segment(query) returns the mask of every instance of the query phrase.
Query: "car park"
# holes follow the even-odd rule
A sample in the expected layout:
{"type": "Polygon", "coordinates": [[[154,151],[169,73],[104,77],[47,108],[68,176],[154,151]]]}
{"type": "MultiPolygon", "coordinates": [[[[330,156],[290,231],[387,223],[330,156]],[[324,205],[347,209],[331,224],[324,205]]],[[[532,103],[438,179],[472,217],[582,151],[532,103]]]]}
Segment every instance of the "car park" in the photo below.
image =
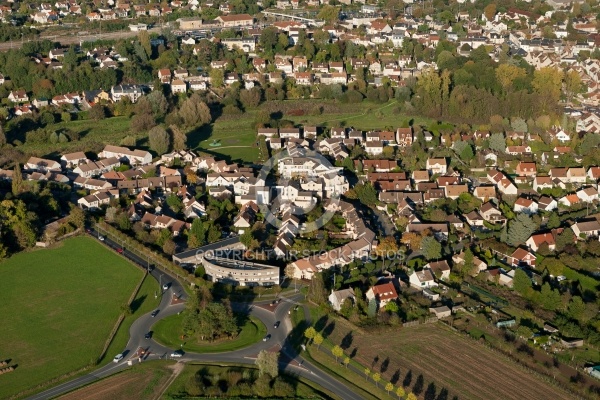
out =
{"type": "Polygon", "coordinates": [[[113,358],[113,362],[117,363],[123,359],[124,357],[122,353],[119,354],[118,354],[113,358]]]}

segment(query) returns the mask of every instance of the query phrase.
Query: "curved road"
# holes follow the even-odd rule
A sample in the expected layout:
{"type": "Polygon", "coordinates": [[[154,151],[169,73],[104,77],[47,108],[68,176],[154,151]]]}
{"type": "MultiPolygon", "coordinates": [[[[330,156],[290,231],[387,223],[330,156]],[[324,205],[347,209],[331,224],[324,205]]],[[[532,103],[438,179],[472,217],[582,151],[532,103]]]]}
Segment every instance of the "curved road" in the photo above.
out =
{"type": "MultiPolygon", "coordinates": [[[[288,316],[291,309],[303,295],[298,294],[287,298],[281,297],[282,301],[275,306],[270,306],[269,300],[250,304],[244,303],[233,303],[232,306],[236,312],[247,313],[258,318],[264,323],[271,338],[239,350],[225,353],[212,353],[206,354],[186,353],[177,361],[184,362],[192,361],[254,364],[257,354],[262,350],[280,351],[280,369],[288,373],[301,376],[319,385],[346,400],[363,399],[345,385],[302,358],[288,341],[288,337],[293,328],[288,316]],[[273,327],[278,320],[281,325],[277,328],[273,327]]],[[[59,385],[30,397],[31,400],[49,399],[61,395],[128,368],[130,362],[134,364],[139,362],[137,351],[141,348],[145,351],[144,361],[155,359],[169,358],[175,349],[168,348],[150,339],[144,339],[145,334],[149,332],[157,321],[180,312],[186,307],[183,303],[172,304],[172,299],[177,298],[185,299],[185,291],[179,282],[171,275],[158,269],[152,269],[150,275],[163,284],[168,282],[169,288],[164,292],[155,318],[149,312],[137,319],[130,328],[130,338],[123,353],[124,357],[119,363],[110,363],[90,373],[59,385]]],[[[129,252],[125,248],[124,255],[140,265],[145,265],[146,261],[129,252]]],[[[116,243],[105,237],[104,243],[113,248],[121,247],[116,243]]],[[[113,357],[109,353],[106,357],[113,357]]]]}

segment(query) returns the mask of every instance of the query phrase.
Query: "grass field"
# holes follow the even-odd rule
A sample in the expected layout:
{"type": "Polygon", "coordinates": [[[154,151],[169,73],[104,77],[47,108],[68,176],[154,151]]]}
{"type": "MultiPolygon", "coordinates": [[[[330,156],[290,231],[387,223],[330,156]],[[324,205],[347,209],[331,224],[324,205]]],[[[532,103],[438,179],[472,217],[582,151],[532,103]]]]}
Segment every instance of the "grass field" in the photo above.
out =
{"type": "MultiPolygon", "coordinates": [[[[184,351],[199,353],[211,353],[224,352],[236,350],[249,346],[261,340],[266,334],[267,330],[263,323],[258,319],[254,317],[250,317],[246,324],[242,326],[241,331],[235,339],[219,341],[212,343],[206,342],[200,343],[188,339],[183,346],[184,351]]],[[[153,329],[154,331],[153,337],[157,341],[168,347],[177,348],[183,343],[179,337],[183,315],[173,315],[157,322],[153,329]]]]}
{"type": "Polygon", "coordinates": [[[78,400],[82,399],[91,400],[102,400],[106,399],[117,400],[143,400],[151,398],[165,385],[172,374],[171,366],[174,362],[164,361],[154,361],[135,365],[131,368],[119,373],[60,397],[61,400],[78,400]]]}
{"type": "Polygon", "coordinates": [[[376,372],[381,372],[382,380],[391,381],[396,387],[402,385],[407,392],[411,391],[422,396],[427,391],[433,399],[446,391],[447,398],[472,399],[512,399],[537,398],[570,399],[569,395],[535,374],[528,372],[519,365],[492,351],[481,344],[462,335],[453,332],[448,328],[439,324],[426,324],[414,327],[390,330],[376,334],[367,332],[357,333],[353,327],[340,320],[328,321],[325,331],[330,332],[328,337],[334,344],[341,344],[347,354],[353,354],[352,359],[376,372]]]}
{"type": "Polygon", "coordinates": [[[38,250],[18,254],[0,264],[0,281],[2,285],[2,298],[0,308],[3,324],[0,346],[0,359],[11,359],[10,365],[17,365],[16,371],[0,376],[0,398],[5,398],[62,376],[94,363],[99,355],[121,311],[120,307],[127,302],[135,286],[142,277],[142,272],[116,254],[90,238],[76,237],[65,241],[55,249],[38,250]]]}
{"type": "MultiPolygon", "coordinates": [[[[177,398],[184,394],[185,397],[187,381],[194,378],[194,375],[203,368],[209,374],[214,375],[218,374],[224,376],[227,371],[231,369],[235,369],[241,372],[245,370],[253,370],[257,368],[248,365],[232,364],[215,365],[207,364],[197,364],[186,364],[184,369],[177,377],[170,386],[165,393],[165,398],[177,398]]],[[[337,399],[338,397],[334,394],[309,381],[299,377],[294,379],[297,383],[295,387],[296,391],[296,398],[305,399],[309,398],[322,399],[337,399]]]]}
{"type": "MultiPolygon", "coordinates": [[[[256,142],[256,129],[254,125],[257,113],[261,110],[277,108],[277,106],[270,103],[266,103],[257,109],[250,110],[239,116],[224,116],[217,119],[213,124],[201,128],[188,134],[190,147],[209,154],[232,161],[243,162],[256,162],[259,157],[259,152],[256,142]],[[215,141],[221,144],[217,148],[210,145],[215,141]]],[[[431,125],[433,121],[425,118],[399,114],[397,110],[397,103],[393,101],[383,104],[377,104],[366,102],[359,104],[343,104],[332,101],[323,101],[319,100],[319,104],[325,104],[325,113],[318,115],[309,115],[295,116],[282,113],[282,119],[293,121],[297,125],[330,127],[339,125],[352,126],[357,129],[364,130],[382,129],[389,127],[393,129],[405,125],[410,121],[414,124],[431,125]]],[[[283,102],[281,107],[293,104],[292,108],[307,111],[314,107],[315,100],[294,100],[287,102],[283,102]]],[[[435,131],[437,124],[431,128],[435,131]]]]}
{"type": "Polygon", "coordinates": [[[112,362],[112,357],[124,350],[129,338],[129,330],[134,321],[142,315],[154,309],[160,302],[160,297],[154,298],[155,293],[160,293],[158,282],[150,276],[147,276],[144,281],[136,297],[132,303],[132,314],[125,317],[118,330],[117,333],[108,348],[105,356],[101,363],[104,364],[112,362]]]}
{"type": "MultiPolygon", "coordinates": [[[[45,156],[52,155],[58,155],[67,152],[75,151],[79,150],[84,151],[99,151],[107,144],[119,145],[121,140],[125,137],[131,134],[130,127],[130,119],[126,117],[112,117],[100,121],[86,120],[79,120],[67,122],[62,122],[49,126],[50,129],[59,132],[66,129],[80,134],[80,139],[77,141],[53,144],[49,143],[37,144],[26,144],[24,138],[19,138],[24,144],[18,148],[27,153],[34,153],[45,156]]],[[[146,146],[146,139],[143,134],[138,136],[138,146],[146,146]]]]}

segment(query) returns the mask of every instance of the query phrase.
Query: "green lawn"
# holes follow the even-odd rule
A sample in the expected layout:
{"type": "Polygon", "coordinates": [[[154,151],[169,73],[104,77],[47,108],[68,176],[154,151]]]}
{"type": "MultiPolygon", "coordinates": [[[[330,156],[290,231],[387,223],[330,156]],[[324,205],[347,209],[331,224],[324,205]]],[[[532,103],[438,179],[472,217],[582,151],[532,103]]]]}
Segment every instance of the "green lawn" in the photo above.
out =
{"type": "Polygon", "coordinates": [[[160,296],[155,300],[155,293],[160,293],[158,281],[148,275],[145,279],[136,297],[132,303],[132,314],[128,316],[124,319],[108,349],[104,358],[100,363],[105,364],[111,362],[113,357],[124,350],[129,338],[129,330],[134,321],[144,314],[154,309],[160,302],[160,296]]]}
{"type": "MultiPolygon", "coordinates": [[[[119,145],[121,140],[125,137],[132,134],[130,130],[130,119],[125,116],[108,118],[100,121],[86,120],[79,120],[67,122],[61,122],[47,127],[47,129],[59,132],[67,130],[79,133],[81,139],[72,142],[51,144],[52,143],[25,143],[24,137],[16,137],[24,143],[18,148],[27,153],[35,152],[41,155],[60,154],[67,152],[79,150],[86,151],[99,151],[107,144],[119,145]]],[[[137,136],[139,146],[146,146],[146,134],[141,134],[137,136]]],[[[12,139],[14,135],[10,132],[8,137],[12,139]]]]}
{"type": "Polygon", "coordinates": [[[33,251],[18,254],[0,264],[0,281],[2,285],[2,300],[0,304],[0,313],[3,322],[2,337],[0,341],[0,359],[10,359],[10,365],[17,365],[16,371],[0,376],[0,398],[6,398],[92,364],[96,361],[121,311],[120,307],[127,302],[134,288],[142,276],[142,272],[121,257],[90,238],[76,237],[62,242],[59,248],[33,251]]]}
{"type": "MultiPolygon", "coordinates": [[[[199,353],[214,353],[231,351],[240,349],[251,345],[261,340],[266,334],[267,330],[263,323],[258,319],[254,317],[250,317],[236,338],[232,340],[219,341],[214,343],[198,343],[188,339],[183,346],[184,351],[199,353]]],[[[181,347],[182,341],[179,337],[181,329],[183,314],[168,317],[159,321],[153,328],[155,340],[164,345],[175,349],[181,347]]]]}
{"type": "MultiPolygon", "coordinates": [[[[257,109],[247,111],[243,114],[238,116],[222,116],[209,126],[206,126],[188,133],[190,147],[227,160],[241,162],[256,162],[260,156],[256,140],[255,118],[259,110],[272,109],[271,104],[266,103],[257,109]],[[221,146],[211,146],[216,140],[221,146]]],[[[286,120],[290,120],[299,125],[332,127],[337,125],[350,126],[363,130],[383,129],[387,127],[394,129],[401,126],[406,126],[410,120],[415,125],[430,125],[433,121],[426,118],[402,114],[398,113],[396,101],[391,101],[385,104],[378,104],[366,102],[359,104],[343,104],[328,100],[319,100],[319,104],[328,106],[323,114],[317,115],[292,116],[284,112],[282,118],[286,120]]],[[[295,109],[310,110],[315,104],[315,100],[292,100],[295,109]]]]}

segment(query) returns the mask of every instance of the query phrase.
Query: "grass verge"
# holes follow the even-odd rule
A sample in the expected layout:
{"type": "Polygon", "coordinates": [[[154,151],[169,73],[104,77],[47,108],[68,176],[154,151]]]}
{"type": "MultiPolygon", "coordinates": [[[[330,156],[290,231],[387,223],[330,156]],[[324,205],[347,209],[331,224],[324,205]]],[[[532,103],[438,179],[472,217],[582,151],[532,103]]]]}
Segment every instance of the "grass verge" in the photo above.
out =
{"type": "MultiPolygon", "coordinates": [[[[189,363],[173,382],[167,390],[164,397],[168,399],[186,397],[187,395],[187,383],[201,370],[206,373],[213,375],[220,375],[225,377],[227,372],[232,369],[240,371],[254,371],[258,368],[250,365],[231,363],[220,363],[216,364],[212,363],[189,363]]],[[[297,382],[295,389],[295,398],[303,398],[340,399],[335,394],[301,377],[293,377],[297,382]]]]}
{"type": "Polygon", "coordinates": [[[157,281],[149,275],[147,275],[136,297],[132,303],[132,313],[125,317],[107,350],[105,357],[101,360],[100,364],[104,365],[111,362],[113,356],[123,351],[128,343],[129,337],[129,330],[134,321],[144,314],[157,307],[160,302],[160,297],[155,299],[154,295],[159,291],[159,286],[157,281]]]}
{"type": "MultiPolygon", "coordinates": [[[[240,332],[236,338],[229,340],[218,341],[213,343],[208,342],[202,343],[193,342],[188,339],[184,343],[183,350],[187,352],[202,353],[213,353],[234,351],[251,345],[259,341],[266,335],[267,329],[259,319],[251,316],[242,327],[240,332]]],[[[182,341],[179,337],[181,329],[183,314],[171,316],[161,320],[154,326],[154,332],[153,336],[156,341],[168,347],[177,348],[181,347],[182,341]]]]}
{"type": "Polygon", "coordinates": [[[6,398],[54,380],[61,380],[68,374],[94,364],[101,351],[108,336],[120,314],[121,308],[128,300],[133,289],[142,277],[142,272],[127,261],[90,238],[76,237],[61,242],[56,248],[30,251],[18,254],[0,264],[0,279],[3,299],[0,303],[0,313],[4,322],[0,344],[0,359],[10,359],[10,365],[16,365],[15,372],[0,375],[0,398],[6,398]]]}

